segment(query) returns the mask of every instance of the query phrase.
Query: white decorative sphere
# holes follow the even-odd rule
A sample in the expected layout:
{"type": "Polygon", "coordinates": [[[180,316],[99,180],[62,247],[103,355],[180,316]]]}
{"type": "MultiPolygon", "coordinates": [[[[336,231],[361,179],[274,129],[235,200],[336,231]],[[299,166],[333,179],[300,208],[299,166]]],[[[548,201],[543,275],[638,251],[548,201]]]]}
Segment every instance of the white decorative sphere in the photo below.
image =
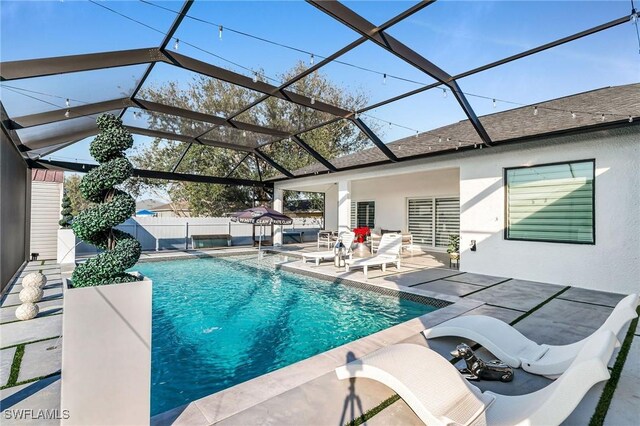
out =
{"type": "Polygon", "coordinates": [[[39,287],[26,287],[21,290],[19,294],[19,298],[22,303],[33,303],[37,302],[41,300],[43,296],[43,289],[39,287]]]}
{"type": "Polygon", "coordinates": [[[37,287],[42,288],[46,284],[47,280],[46,276],[39,272],[34,272],[25,276],[22,280],[22,284],[24,288],[31,287],[37,287]]]}
{"type": "Polygon", "coordinates": [[[37,316],[39,309],[37,305],[33,303],[24,303],[17,308],[15,314],[17,319],[24,321],[25,320],[29,320],[37,316]]]}

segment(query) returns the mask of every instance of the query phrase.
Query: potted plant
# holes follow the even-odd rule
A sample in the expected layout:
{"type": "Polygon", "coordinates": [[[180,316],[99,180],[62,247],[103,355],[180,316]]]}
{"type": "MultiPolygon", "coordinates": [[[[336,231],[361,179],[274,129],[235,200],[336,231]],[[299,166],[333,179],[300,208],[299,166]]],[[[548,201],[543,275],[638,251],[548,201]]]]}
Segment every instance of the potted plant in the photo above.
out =
{"type": "Polygon", "coordinates": [[[370,234],[370,228],[365,226],[363,227],[358,227],[353,229],[355,236],[356,249],[355,251],[359,257],[364,257],[371,254],[369,249],[365,243],[366,239],[370,234]]]}
{"type": "Polygon", "coordinates": [[[459,242],[460,238],[459,235],[456,235],[452,234],[450,235],[449,236],[449,242],[447,250],[447,253],[449,253],[450,259],[453,260],[457,261],[460,259],[459,246],[459,242]]]}
{"type": "Polygon", "coordinates": [[[61,206],[61,218],[59,222],[60,228],[58,229],[57,244],[57,263],[64,264],[75,263],[75,245],[76,247],[75,237],[71,225],[73,219],[71,201],[66,191],[64,191],[61,206]]]}
{"type": "Polygon", "coordinates": [[[76,237],[101,249],[101,253],[76,267],[70,280],[66,279],[64,285],[61,407],[70,413],[69,419],[62,419],[62,424],[148,424],[150,408],[151,326],[151,280],[125,271],[136,264],[141,253],[141,245],[133,236],[113,228],[135,214],[135,200],[128,194],[114,187],[132,176],[133,167],[123,152],[133,145],[133,138],[123,125],[120,119],[110,114],[98,116],[97,123],[100,132],[90,146],[90,154],[101,164],[85,175],[80,184],[81,195],[95,205],[79,213],[71,223],[76,237]]]}

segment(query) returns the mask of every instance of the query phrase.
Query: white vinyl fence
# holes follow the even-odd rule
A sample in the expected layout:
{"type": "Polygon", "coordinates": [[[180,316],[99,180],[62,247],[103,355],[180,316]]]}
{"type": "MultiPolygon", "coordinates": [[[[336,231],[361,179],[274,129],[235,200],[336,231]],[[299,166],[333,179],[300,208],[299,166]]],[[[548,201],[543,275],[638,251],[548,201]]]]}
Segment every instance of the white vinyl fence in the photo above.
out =
{"type": "MultiPolygon", "coordinates": [[[[134,236],[141,244],[143,250],[178,250],[191,249],[191,235],[230,234],[232,237],[232,246],[251,244],[252,236],[252,225],[233,222],[228,218],[222,217],[204,217],[184,218],[162,217],[133,217],[121,224],[117,228],[134,236]]],[[[292,225],[287,225],[283,227],[285,231],[292,230],[304,232],[303,237],[304,242],[316,241],[318,232],[321,228],[321,218],[295,218],[292,225]]],[[[81,242],[76,249],[76,255],[84,255],[96,253],[96,247],[81,242]]],[[[264,226],[264,234],[269,236],[271,231],[270,227],[264,226]]],[[[256,226],[256,235],[259,235],[260,228],[256,226]]],[[[293,242],[288,236],[285,243],[293,242]]]]}

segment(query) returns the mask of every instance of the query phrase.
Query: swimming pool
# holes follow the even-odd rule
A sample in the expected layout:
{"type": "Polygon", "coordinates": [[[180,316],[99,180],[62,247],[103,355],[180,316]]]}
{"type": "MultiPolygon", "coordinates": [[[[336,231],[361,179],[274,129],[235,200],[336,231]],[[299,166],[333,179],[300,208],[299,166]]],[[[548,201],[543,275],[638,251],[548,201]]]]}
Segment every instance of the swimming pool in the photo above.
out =
{"type": "Polygon", "coordinates": [[[373,333],[432,311],[435,307],[348,286],[275,269],[271,267],[257,267],[256,257],[225,257],[140,263],[134,269],[153,279],[152,381],[151,398],[152,416],[373,333]]]}

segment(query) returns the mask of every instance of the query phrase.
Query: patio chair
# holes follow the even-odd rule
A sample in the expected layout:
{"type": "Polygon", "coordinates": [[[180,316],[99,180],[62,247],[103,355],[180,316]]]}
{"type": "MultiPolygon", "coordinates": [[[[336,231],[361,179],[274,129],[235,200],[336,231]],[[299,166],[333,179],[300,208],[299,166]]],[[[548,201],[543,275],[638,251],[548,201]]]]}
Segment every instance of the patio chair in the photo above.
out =
{"type": "Polygon", "coordinates": [[[481,390],[467,381],[449,361],[426,347],[414,344],[397,344],[384,348],[335,370],[339,379],[365,378],[378,381],[395,391],[424,423],[430,425],[559,425],[571,414],[592,386],[610,377],[607,363],[614,350],[617,340],[613,333],[605,331],[596,335],[592,344],[584,347],[566,372],[553,383],[533,393],[514,396],[503,395],[481,390]]]}
{"type": "MultiPolygon", "coordinates": [[[[325,251],[320,251],[305,253],[302,254],[303,262],[307,263],[307,260],[311,259],[315,261],[316,266],[319,266],[320,261],[326,259],[333,259],[335,256],[335,252],[332,250],[327,250],[325,251]]],[[[352,248],[353,242],[355,238],[355,233],[351,232],[343,232],[340,236],[344,245],[346,249],[346,253],[351,260],[352,257],[352,248]]]]}
{"type": "Polygon", "coordinates": [[[604,330],[608,330],[617,336],[628,322],[637,317],[638,294],[631,294],[621,300],[601,327],[589,337],[568,345],[557,346],[544,344],[540,345],[527,338],[510,325],[492,317],[481,315],[468,315],[454,318],[422,332],[428,339],[447,336],[455,336],[471,340],[481,345],[502,361],[510,366],[515,368],[520,367],[530,373],[555,378],[566,370],[583,347],[591,345],[594,337],[604,330]]]}
{"type": "Polygon", "coordinates": [[[401,234],[387,233],[382,236],[378,250],[376,255],[370,257],[357,259],[350,259],[346,260],[345,265],[347,273],[352,268],[358,268],[362,267],[366,278],[368,275],[368,268],[372,266],[382,266],[382,271],[386,271],[386,265],[390,263],[395,263],[398,270],[400,267],[400,251],[402,240],[401,234]]]}

